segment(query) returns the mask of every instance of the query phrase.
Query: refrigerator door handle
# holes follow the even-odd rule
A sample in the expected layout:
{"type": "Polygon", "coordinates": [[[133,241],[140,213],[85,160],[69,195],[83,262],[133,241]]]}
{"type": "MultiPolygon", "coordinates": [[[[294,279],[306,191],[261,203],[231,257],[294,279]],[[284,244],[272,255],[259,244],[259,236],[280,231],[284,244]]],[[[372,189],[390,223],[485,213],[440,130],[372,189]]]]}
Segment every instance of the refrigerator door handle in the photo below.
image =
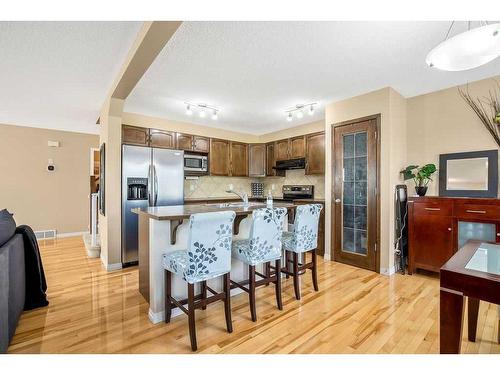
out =
{"type": "Polygon", "coordinates": [[[152,179],[152,165],[149,165],[148,170],[148,202],[149,206],[153,206],[152,198],[153,194],[152,179]]]}
{"type": "Polygon", "coordinates": [[[154,180],[154,202],[153,206],[155,206],[157,205],[158,191],[158,180],[156,170],[156,168],[153,164],[154,180]]]}

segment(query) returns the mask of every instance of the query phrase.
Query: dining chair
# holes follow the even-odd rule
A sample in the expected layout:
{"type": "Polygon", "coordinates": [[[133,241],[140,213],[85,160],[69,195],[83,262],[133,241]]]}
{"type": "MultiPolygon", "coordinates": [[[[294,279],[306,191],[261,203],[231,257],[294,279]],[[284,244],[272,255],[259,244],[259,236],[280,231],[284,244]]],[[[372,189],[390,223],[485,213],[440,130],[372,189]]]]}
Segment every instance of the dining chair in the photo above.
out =
{"type": "Polygon", "coordinates": [[[323,207],[321,204],[310,204],[306,205],[301,205],[297,207],[293,226],[291,226],[291,231],[283,232],[283,248],[285,251],[285,264],[281,271],[286,274],[293,277],[295,296],[298,301],[301,297],[299,279],[300,275],[305,273],[306,269],[311,269],[313,285],[315,291],[319,291],[317,277],[317,259],[316,252],[318,236],[318,230],[320,213],[323,207]],[[312,256],[312,262],[306,263],[306,255],[309,251],[312,256]],[[303,255],[302,263],[299,262],[299,255],[303,255]],[[290,264],[293,270],[288,269],[290,264]]]}
{"type": "Polygon", "coordinates": [[[252,322],[257,320],[256,305],[256,288],[271,283],[275,284],[276,301],[279,310],[283,310],[281,291],[281,268],[282,246],[282,235],[283,219],[287,212],[286,208],[266,208],[253,211],[249,238],[234,240],[232,246],[232,256],[248,266],[249,274],[249,279],[237,282],[231,279],[231,288],[239,288],[249,294],[249,302],[252,322]],[[265,274],[256,271],[256,266],[263,264],[265,267],[265,274]],[[275,262],[275,267],[272,267],[273,272],[266,266],[273,261],[275,262]]]}
{"type": "Polygon", "coordinates": [[[177,307],[188,315],[191,347],[193,351],[197,351],[197,346],[195,322],[195,309],[205,309],[208,304],[221,300],[224,302],[227,331],[231,333],[233,329],[232,326],[230,304],[230,280],[232,236],[235,211],[201,213],[191,215],[189,221],[189,232],[187,249],[174,251],[164,255],[163,260],[165,283],[165,322],[169,324],[171,317],[171,311],[173,307],[177,307]],[[172,273],[181,276],[187,283],[188,298],[179,301],[172,297],[171,293],[172,279],[172,273]],[[223,292],[218,292],[207,286],[207,280],[223,277],[223,292]],[[201,294],[195,295],[195,283],[201,283],[201,294]],[[207,292],[213,295],[207,298],[207,292]]]}

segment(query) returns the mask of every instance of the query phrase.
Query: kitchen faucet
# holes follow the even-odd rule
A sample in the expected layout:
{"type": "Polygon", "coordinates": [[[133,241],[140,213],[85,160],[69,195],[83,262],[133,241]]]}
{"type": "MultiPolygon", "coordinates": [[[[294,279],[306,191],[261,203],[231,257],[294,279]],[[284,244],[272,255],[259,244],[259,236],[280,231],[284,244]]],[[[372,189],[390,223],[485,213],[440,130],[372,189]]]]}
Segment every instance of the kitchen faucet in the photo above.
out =
{"type": "Polygon", "coordinates": [[[241,198],[245,206],[247,206],[249,205],[248,198],[248,194],[244,192],[243,193],[239,193],[233,190],[234,189],[230,189],[225,191],[228,193],[231,193],[236,195],[241,198]]]}

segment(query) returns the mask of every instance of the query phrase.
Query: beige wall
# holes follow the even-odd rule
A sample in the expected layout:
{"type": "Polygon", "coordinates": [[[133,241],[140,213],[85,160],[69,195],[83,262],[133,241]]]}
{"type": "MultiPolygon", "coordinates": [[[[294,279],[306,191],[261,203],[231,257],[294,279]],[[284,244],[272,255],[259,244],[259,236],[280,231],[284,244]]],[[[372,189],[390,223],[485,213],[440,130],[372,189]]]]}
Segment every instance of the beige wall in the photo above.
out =
{"type": "Polygon", "coordinates": [[[378,246],[380,253],[380,266],[382,274],[390,272],[394,264],[393,251],[394,231],[392,221],[394,217],[393,206],[393,190],[395,185],[400,182],[398,172],[406,162],[406,101],[394,90],[390,88],[385,88],[373,92],[327,105],[325,113],[326,139],[326,181],[325,188],[326,210],[326,249],[331,247],[331,230],[332,224],[331,219],[332,201],[331,197],[333,180],[332,175],[332,125],[342,122],[372,115],[381,114],[381,120],[380,201],[381,224],[380,242],[378,246]]]}
{"type": "MultiPolygon", "coordinates": [[[[408,109],[408,163],[420,165],[433,162],[439,169],[439,154],[448,153],[498,149],[498,146],[475,114],[459,95],[457,87],[447,89],[407,99],[408,109]]],[[[488,79],[469,83],[469,91],[475,97],[486,97],[495,84],[492,79],[488,79]]],[[[428,195],[438,195],[438,176],[429,184],[428,195]]],[[[412,193],[414,193],[412,181],[408,181],[412,193]]]]}
{"type": "Polygon", "coordinates": [[[5,208],[14,213],[14,217],[18,225],[25,224],[32,226],[34,230],[56,229],[58,234],[88,231],[90,180],[90,149],[98,147],[99,137],[95,135],[0,124],[0,170],[2,176],[0,186],[0,209],[5,208]],[[53,159],[55,172],[47,172],[48,158],[53,159]],[[60,148],[48,147],[47,140],[60,141],[60,148]]]}

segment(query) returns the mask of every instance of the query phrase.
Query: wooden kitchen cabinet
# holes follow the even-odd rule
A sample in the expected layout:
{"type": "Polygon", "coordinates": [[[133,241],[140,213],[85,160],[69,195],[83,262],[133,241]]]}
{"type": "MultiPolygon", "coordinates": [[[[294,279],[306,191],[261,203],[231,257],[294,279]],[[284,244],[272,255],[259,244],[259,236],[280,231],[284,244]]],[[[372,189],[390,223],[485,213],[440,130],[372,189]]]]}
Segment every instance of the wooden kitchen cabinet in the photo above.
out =
{"type": "Polygon", "coordinates": [[[303,158],[305,157],[306,149],[305,136],[300,136],[298,137],[294,137],[289,140],[289,155],[290,159],[303,158]]]}
{"type": "Polygon", "coordinates": [[[198,136],[194,136],[193,139],[193,151],[198,152],[208,153],[210,149],[210,139],[206,137],[198,136]]]}
{"type": "Polygon", "coordinates": [[[149,144],[149,129],[147,128],[138,127],[126,125],[122,125],[122,143],[131,145],[148,146],[149,144]]]}
{"type": "Polygon", "coordinates": [[[235,176],[242,177],[248,176],[248,144],[244,143],[236,142],[230,142],[230,144],[231,176],[235,176]]]}
{"type": "Polygon", "coordinates": [[[306,135],[306,151],[305,155],[306,159],[306,164],[305,175],[325,174],[325,133],[323,132],[306,135]]]}
{"type": "Polygon", "coordinates": [[[155,129],[150,129],[149,132],[150,135],[149,140],[149,145],[152,147],[172,149],[176,148],[175,132],[168,131],[155,129]]]}
{"type": "Polygon", "coordinates": [[[273,167],[275,166],[275,150],[274,143],[270,143],[266,144],[266,176],[274,176],[276,175],[276,171],[273,167]]]}
{"type": "Polygon", "coordinates": [[[177,149],[188,151],[200,152],[204,153],[208,153],[210,149],[210,139],[206,137],[180,133],[176,133],[177,145],[177,149]]]}
{"type": "Polygon", "coordinates": [[[230,142],[226,140],[212,138],[210,141],[210,151],[209,155],[210,165],[210,174],[217,176],[230,176],[230,142]]]}
{"type": "Polygon", "coordinates": [[[193,149],[193,135],[180,133],[176,133],[176,135],[177,149],[187,151],[192,151],[193,149]]]}
{"type": "Polygon", "coordinates": [[[286,139],[284,140],[276,141],[275,144],[275,160],[277,161],[290,159],[289,148],[289,141],[290,140],[286,139]]]}
{"type": "Polygon", "coordinates": [[[266,144],[251,144],[248,146],[249,152],[248,150],[249,158],[249,164],[248,175],[252,177],[266,177],[266,144]]]}

